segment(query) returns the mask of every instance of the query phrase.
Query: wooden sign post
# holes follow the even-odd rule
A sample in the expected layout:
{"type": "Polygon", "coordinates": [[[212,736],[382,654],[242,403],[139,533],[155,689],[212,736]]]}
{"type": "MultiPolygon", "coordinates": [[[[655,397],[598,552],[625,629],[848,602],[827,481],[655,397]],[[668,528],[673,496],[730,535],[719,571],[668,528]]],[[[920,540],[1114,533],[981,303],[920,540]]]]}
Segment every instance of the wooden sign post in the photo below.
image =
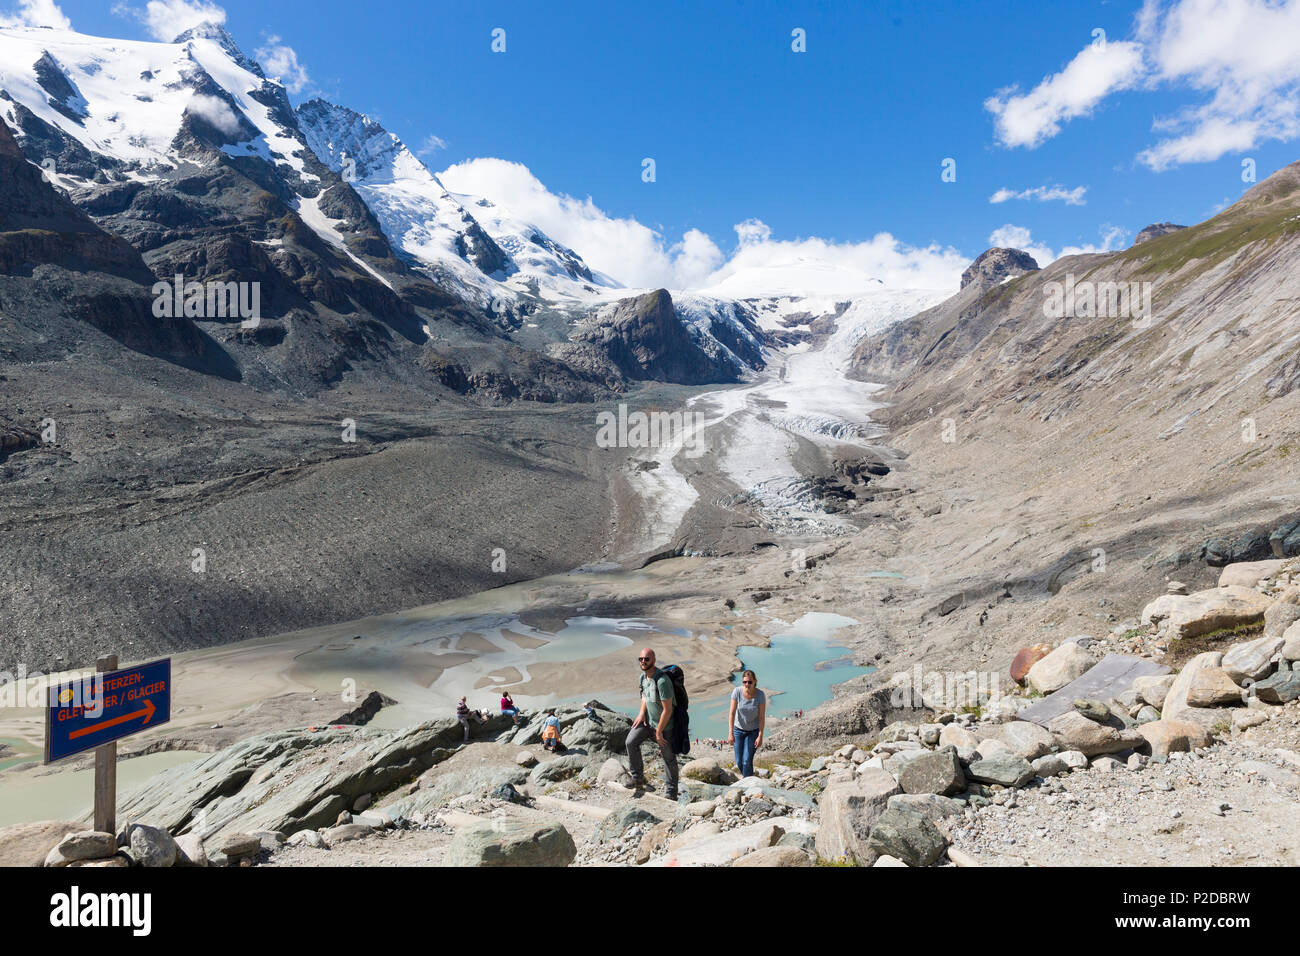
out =
{"type": "Polygon", "coordinates": [[[105,655],[96,660],[96,674],[50,687],[46,717],[45,763],[49,763],[93,750],[95,754],[94,779],[94,826],[97,831],[116,833],[116,776],[119,739],[170,721],[171,659],[167,658],[118,670],[118,655],[105,655]]]}
{"type": "MultiPolygon", "coordinates": [[[[117,740],[98,746],[95,751],[94,807],[94,830],[116,834],[116,792],[117,740]]],[[[96,663],[97,672],[102,674],[117,670],[118,660],[117,655],[106,655],[98,659],[96,663]]]]}

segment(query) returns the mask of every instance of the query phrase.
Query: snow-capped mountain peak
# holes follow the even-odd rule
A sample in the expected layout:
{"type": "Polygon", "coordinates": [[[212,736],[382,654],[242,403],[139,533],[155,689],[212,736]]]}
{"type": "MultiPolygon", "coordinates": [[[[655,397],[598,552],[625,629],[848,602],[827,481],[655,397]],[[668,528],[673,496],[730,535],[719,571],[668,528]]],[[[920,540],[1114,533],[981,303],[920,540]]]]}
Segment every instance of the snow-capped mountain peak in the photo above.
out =
{"type": "Polygon", "coordinates": [[[185,145],[179,135],[190,118],[198,118],[211,133],[210,141],[234,156],[260,156],[304,176],[303,150],[283,88],[266,78],[257,63],[245,55],[222,26],[206,24],[187,31],[171,43],[106,39],[63,30],[13,27],[0,29],[0,116],[22,133],[20,106],[88,151],[137,176],[148,176],[151,167],[173,167],[182,160],[185,145]]]}
{"type": "Polygon", "coordinates": [[[207,40],[217,43],[235,63],[254,75],[265,78],[262,68],[256,61],[246,55],[230,33],[222,25],[207,21],[183,32],[171,42],[177,45],[183,45],[196,40],[207,40]]]}
{"type": "Polygon", "coordinates": [[[317,98],[298,107],[298,123],[314,153],[354,187],[375,215],[392,245],[440,282],[479,304],[509,302],[532,296],[554,303],[579,302],[608,297],[599,290],[617,288],[617,283],[592,271],[577,253],[556,242],[532,224],[516,219],[484,197],[453,194],[399,139],[371,117],[317,98]]]}

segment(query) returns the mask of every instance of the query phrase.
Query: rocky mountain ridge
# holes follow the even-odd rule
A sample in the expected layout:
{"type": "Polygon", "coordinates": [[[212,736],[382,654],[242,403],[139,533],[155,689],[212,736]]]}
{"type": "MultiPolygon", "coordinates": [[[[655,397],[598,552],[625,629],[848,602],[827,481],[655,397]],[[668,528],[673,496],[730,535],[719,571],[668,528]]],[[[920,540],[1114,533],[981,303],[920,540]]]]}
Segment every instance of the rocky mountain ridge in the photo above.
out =
{"type": "MultiPolygon", "coordinates": [[[[64,31],[7,28],[0,32],[0,116],[13,127],[25,155],[106,231],[132,243],[156,278],[259,285],[263,320],[252,332],[209,318],[199,324],[221,344],[243,380],[255,388],[313,392],[336,386],[346,377],[367,373],[430,389],[460,391],[488,400],[590,401],[628,387],[629,379],[591,375],[548,356],[548,345],[565,340],[571,323],[620,298],[616,283],[595,274],[575,253],[481,197],[452,196],[401,142],[363,115],[315,99],[294,111],[282,86],[270,80],[224,29],[211,24],[188,31],[171,44],[109,41],[64,31]]],[[[726,364],[728,374],[741,375],[754,366],[726,364]]]]}

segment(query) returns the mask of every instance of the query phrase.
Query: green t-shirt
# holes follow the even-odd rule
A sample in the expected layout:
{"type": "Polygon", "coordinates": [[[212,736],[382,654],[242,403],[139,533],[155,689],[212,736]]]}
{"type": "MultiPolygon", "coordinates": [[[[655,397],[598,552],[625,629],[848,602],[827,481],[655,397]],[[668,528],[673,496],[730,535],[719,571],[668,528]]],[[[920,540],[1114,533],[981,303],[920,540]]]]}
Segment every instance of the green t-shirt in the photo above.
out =
{"type": "Polygon", "coordinates": [[[647,719],[652,727],[657,726],[663,711],[663,700],[676,701],[671,678],[656,668],[653,678],[648,679],[644,673],[640,677],[640,685],[641,695],[646,703],[647,719]]]}

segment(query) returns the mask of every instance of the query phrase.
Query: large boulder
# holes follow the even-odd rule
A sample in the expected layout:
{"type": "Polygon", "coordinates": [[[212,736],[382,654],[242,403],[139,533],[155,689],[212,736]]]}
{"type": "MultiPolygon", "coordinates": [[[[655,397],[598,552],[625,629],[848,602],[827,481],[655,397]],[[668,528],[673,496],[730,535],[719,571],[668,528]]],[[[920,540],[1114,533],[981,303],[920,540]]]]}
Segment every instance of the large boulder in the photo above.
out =
{"type": "Polygon", "coordinates": [[[982,783],[997,784],[1011,788],[1022,787],[1036,776],[1033,766],[1025,759],[1009,751],[1004,751],[969,763],[968,772],[971,778],[982,783]]]}
{"type": "MultiPolygon", "coordinates": [[[[1221,669],[1222,653],[1210,651],[1197,655],[1186,663],[1167,694],[1161,710],[1161,720],[1192,721],[1209,730],[1225,720],[1225,711],[1219,708],[1198,706],[1190,703],[1189,696],[1194,686],[1201,682],[1201,672],[1221,669]]],[[[1215,680],[1212,674],[1204,680],[1207,685],[1215,680]]]]}
{"type": "Polygon", "coordinates": [[[553,759],[542,761],[529,772],[529,781],[534,784],[544,784],[556,782],[575,776],[583,771],[589,762],[589,758],[579,754],[570,754],[553,759]]]}
{"type": "Polygon", "coordinates": [[[1047,729],[1053,733],[1062,751],[1078,751],[1089,757],[1113,753],[1140,746],[1145,739],[1135,730],[1124,729],[1091,721],[1076,711],[1071,710],[1052,720],[1047,729]]]}
{"type": "MultiPolygon", "coordinates": [[[[624,750],[626,736],[631,727],[631,719],[623,714],[612,711],[597,701],[592,701],[593,709],[599,721],[588,717],[584,707],[562,706],[556,710],[562,740],[568,749],[580,749],[592,754],[611,754],[624,750]]],[[[519,746],[540,745],[544,713],[528,713],[529,722],[518,728],[506,724],[504,739],[519,746]]]]}
{"type": "Polygon", "coordinates": [[[609,757],[600,767],[597,776],[597,783],[613,783],[625,788],[631,788],[634,784],[634,780],[626,766],[617,758],[609,757]]]}
{"type": "MultiPolygon", "coordinates": [[[[918,746],[914,749],[902,750],[891,755],[883,760],[883,768],[896,778],[900,776],[906,766],[913,761],[924,757],[930,752],[918,746]]],[[[866,762],[861,766],[866,766],[866,762]]]]}
{"type": "MultiPolygon", "coordinates": [[[[176,838],[178,853],[175,865],[180,866],[206,867],[209,863],[203,842],[199,834],[195,833],[187,833],[176,838]]],[[[299,832],[315,834],[315,831],[301,831],[299,832]]]]}
{"type": "Polygon", "coordinates": [[[473,827],[460,830],[454,835],[443,862],[445,866],[473,867],[567,867],[577,855],[576,845],[565,827],[556,823],[543,823],[534,825],[508,824],[491,827],[473,827]]]}
{"type": "Polygon", "coordinates": [[[118,844],[115,834],[99,831],[89,830],[66,834],[47,854],[43,865],[50,867],[63,867],[75,862],[90,860],[99,860],[114,856],[117,852],[118,844]]]}
{"type": "Polygon", "coordinates": [[[418,814],[428,814],[442,807],[454,798],[468,794],[486,796],[496,791],[505,783],[517,788],[522,787],[528,779],[528,771],[516,765],[487,765],[469,769],[443,773],[435,778],[421,778],[419,789],[382,806],[382,811],[393,819],[409,819],[418,814]]]}
{"type": "Polygon", "coordinates": [[[964,790],[966,786],[966,779],[961,767],[955,747],[948,746],[931,752],[925,752],[905,765],[897,778],[898,784],[906,794],[938,794],[948,796],[964,790]]]}
{"type": "Polygon", "coordinates": [[[1229,564],[1222,568],[1218,582],[1219,587],[1237,586],[1252,589],[1261,581],[1275,576],[1288,561],[1284,559],[1267,560],[1229,564]]]}
{"type": "Polygon", "coordinates": [[[1234,585],[1206,590],[1187,595],[1165,595],[1148,605],[1143,614],[1144,622],[1155,622],[1164,617],[1168,617],[1170,638],[1175,640],[1192,638],[1216,631],[1262,623],[1264,615],[1272,601],[1253,589],[1234,585]]]}
{"type": "Polygon", "coordinates": [[[718,759],[711,757],[700,757],[687,762],[680,770],[680,776],[717,785],[724,785],[731,782],[732,776],[721,764],[718,759]]]}
{"type": "Polygon", "coordinates": [[[1027,683],[1035,690],[1043,694],[1050,694],[1064,687],[1088,671],[1096,663],[1085,649],[1076,643],[1065,643],[1033,665],[1029,670],[1026,676],[1027,683]]]}
{"type": "Polygon", "coordinates": [[[1158,709],[1162,706],[1169,691],[1177,678],[1171,674],[1141,677],[1134,680],[1133,687],[1140,700],[1158,709]]]}
{"type": "Polygon", "coordinates": [[[639,807],[629,807],[612,811],[602,819],[593,836],[596,842],[601,843],[620,838],[631,827],[638,824],[642,825],[643,829],[648,830],[663,821],[652,813],[639,807]]]}
{"type": "Polygon", "coordinates": [[[1068,772],[1070,767],[1059,754],[1048,754],[1032,761],[1032,766],[1036,775],[1045,779],[1057,776],[1068,772]]]}
{"type": "Polygon", "coordinates": [[[1040,660],[1050,654],[1053,648],[1050,643],[1039,643],[1019,650],[1013,659],[1009,669],[1009,673],[1013,681],[1020,685],[1024,684],[1029,670],[1040,660]]]}
{"type": "Polygon", "coordinates": [[[853,780],[833,783],[822,793],[820,800],[820,823],[816,836],[816,852],[824,859],[849,858],[863,865],[871,865],[878,854],[870,848],[867,841],[873,824],[887,809],[889,798],[902,792],[895,778],[883,769],[873,768],[857,774],[853,780]]]}
{"type": "Polygon", "coordinates": [[[1300,622],[1289,626],[1283,635],[1284,641],[1280,652],[1283,660],[1294,661],[1300,660],[1300,622]]]}
{"type": "Polygon", "coordinates": [[[731,863],[735,867],[809,867],[813,865],[809,853],[802,849],[794,846],[776,845],[755,850],[731,863]]]}
{"type": "Polygon", "coordinates": [[[180,850],[174,838],[166,830],[142,824],[132,824],[124,831],[125,845],[129,846],[133,858],[138,865],[149,868],[164,868],[173,866],[180,858],[180,850]]]}
{"type": "MultiPolygon", "coordinates": [[[[274,830],[288,835],[301,829],[316,829],[334,823],[340,811],[351,807],[363,794],[386,793],[412,781],[460,746],[464,731],[453,717],[398,729],[379,729],[366,726],[276,731],[249,738],[198,760],[162,771],[119,801],[119,815],[124,819],[145,820],[175,835],[185,832],[203,822],[205,840],[225,831],[274,830]]],[[[498,715],[475,727],[475,734],[499,733],[510,726],[510,718],[498,715]]]]}
{"type": "Polygon", "coordinates": [[[1199,667],[1187,688],[1187,704],[1192,707],[1206,708],[1243,702],[1242,690],[1222,666],[1207,666],[1199,667]]]}
{"type": "Polygon", "coordinates": [[[699,823],[672,839],[664,856],[651,862],[652,866],[726,866],[756,850],[777,845],[787,831],[801,825],[799,821],[766,819],[721,832],[711,822],[699,823]]]}
{"type": "Polygon", "coordinates": [[[365,823],[353,822],[322,829],[319,833],[326,847],[330,849],[345,842],[366,838],[374,834],[375,828],[365,823]]]}
{"type": "Polygon", "coordinates": [[[979,738],[970,731],[954,723],[943,726],[940,732],[938,743],[939,747],[952,746],[961,749],[965,748],[974,749],[979,745],[979,738]]]}
{"type": "MultiPolygon", "coordinates": [[[[608,711],[598,711],[596,715],[601,718],[600,722],[587,718],[585,712],[566,729],[562,720],[562,738],[567,748],[584,750],[592,754],[610,754],[624,752],[626,737],[631,727],[631,720],[625,715],[608,711]]],[[[538,724],[540,730],[541,720],[538,724]]]]}
{"type": "Polygon", "coordinates": [[[1274,637],[1264,637],[1251,641],[1236,645],[1225,653],[1221,662],[1222,669],[1234,683],[1240,685],[1248,680],[1255,681],[1268,675],[1274,668],[1273,659],[1280,651],[1284,643],[1283,635],[1279,634],[1274,637]]]}
{"type": "Polygon", "coordinates": [[[938,825],[952,817],[960,815],[965,808],[965,804],[958,800],[935,794],[904,794],[896,794],[888,799],[887,808],[903,808],[919,813],[938,825]]]}
{"type": "Polygon", "coordinates": [[[1160,720],[1140,725],[1138,730],[1149,746],[1153,758],[1167,757],[1171,752],[1184,752],[1209,746],[1213,742],[1209,732],[1198,724],[1193,722],[1170,720],[1160,720]]]}
{"type": "Polygon", "coordinates": [[[996,731],[998,740],[1007,746],[1012,753],[1026,760],[1031,761],[1052,751],[1055,741],[1051,733],[1041,726],[1030,721],[1016,720],[1004,724],[996,731]]]}
{"type": "Polygon", "coordinates": [[[912,867],[923,867],[933,865],[944,852],[948,842],[936,825],[924,815],[909,808],[895,807],[886,809],[874,823],[868,839],[868,847],[875,856],[887,855],[897,858],[912,867]]]}
{"type": "Polygon", "coordinates": [[[214,855],[229,861],[235,861],[245,858],[254,856],[262,852],[262,843],[259,837],[250,833],[234,831],[227,831],[217,838],[214,844],[214,855]]]}
{"type": "MultiPolygon", "coordinates": [[[[1263,637],[1268,638],[1279,637],[1285,633],[1287,629],[1300,620],[1300,603],[1296,603],[1289,600],[1279,599],[1272,604],[1265,612],[1264,621],[1265,627],[1263,637]]],[[[1292,588],[1292,592],[1300,595],[1300,589],[1292,588]]],[[[1286,597],[1291,597],[1290,591],[1286,597]]]]}
{"type": "Polygon", "coordinates": [[[1300,698],[1300,669],[1280,667],[1275,674],[1255,684],[1252,689],[1257,699],[1270,704],[1285,704],[1300,698]]]}
{"type": "Polygon", "coordinates": [[[1179,606],[1182,599],[1188,596],[1188,594],[1171,592],[1159,596],[1144,606],[1141,616],[1141,623],[1145,625],[1157,624],[1163,620],[1167,619],[1174,609],[1179,606]]]}

